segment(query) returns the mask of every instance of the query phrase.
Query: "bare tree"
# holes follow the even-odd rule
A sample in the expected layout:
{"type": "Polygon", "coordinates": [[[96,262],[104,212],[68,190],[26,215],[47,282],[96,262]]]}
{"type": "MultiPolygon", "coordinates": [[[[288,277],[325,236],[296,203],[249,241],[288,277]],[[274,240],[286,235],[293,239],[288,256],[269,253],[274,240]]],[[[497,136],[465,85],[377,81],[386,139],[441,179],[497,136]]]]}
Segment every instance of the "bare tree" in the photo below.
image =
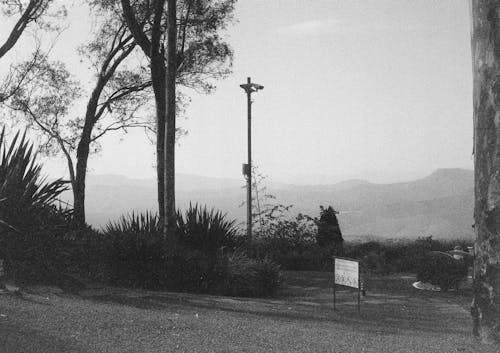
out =
{"type": "Polygon", "coordinates": [[[475,186],[475,208],[474,212],[476,240],[475,249],[474,291],[471,311],[473,319],[473,334],[484,342],[500,344],[500,79],[500,0],[472,0],[472,45],[473,67],[474,142],[475,186]]]}

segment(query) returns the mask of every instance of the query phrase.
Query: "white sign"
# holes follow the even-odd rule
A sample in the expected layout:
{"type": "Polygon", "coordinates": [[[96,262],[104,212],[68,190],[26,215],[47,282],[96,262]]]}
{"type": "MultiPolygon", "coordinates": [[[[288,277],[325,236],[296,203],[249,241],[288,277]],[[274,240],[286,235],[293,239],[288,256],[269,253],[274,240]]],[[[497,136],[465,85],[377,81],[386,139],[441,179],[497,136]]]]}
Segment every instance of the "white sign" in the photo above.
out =
{"type": "Polygon", "coordinates": [[[358,288],[359,284],[359,264],[357,261],[353,261],[344,259],[335,258],[334,269],[334,278],[335,284],[337,284],[355,288],[358,288]]]}

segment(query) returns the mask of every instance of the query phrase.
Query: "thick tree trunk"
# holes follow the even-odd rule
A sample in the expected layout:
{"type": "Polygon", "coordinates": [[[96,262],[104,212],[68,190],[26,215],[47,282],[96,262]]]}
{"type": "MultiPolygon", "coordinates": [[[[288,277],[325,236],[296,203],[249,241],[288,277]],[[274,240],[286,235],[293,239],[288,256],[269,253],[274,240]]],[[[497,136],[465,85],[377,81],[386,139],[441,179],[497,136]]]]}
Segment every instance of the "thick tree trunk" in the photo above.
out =
{"type": "Polygon", "coordinates": [[[170,245],[175,246],[176,240],[175,224],[176,222],[175,197],[175,144],[176,122],[176,75],[177,67],[176,63],[177,47],[176,0],[168,0],[167,16],[167,48],[168,52],[167,63],[167,79],[166,83],[167,103],[167,117],[164,140],[165,148],[165,192],[164,196],[165,204],[165,222],[164,233],[171,241],[170,245]]]}
{"type": "Polygon", "coordinates": [[[90,136],[90,132],[86,135],[84,127],[84,133],[78,145],[77,152],[77,159],[75,180],[73,188],[74,204],[74,219],[77,226],[82,228],[86,226],[85,205],[85,191],[86,175],[89,152],[90,136]]]}
{"type": "Polygon", "coordinates": [[[474,294],[471,312],[473,317],[473,333],[485,343],[500,343],[500,0],[472,0],[472,44],[474,87],[474,153],[475,175],[475,208],[474,212],[476,237],[475,252],[475,266],[474,294]]]}
{"type": "Polygon", "coordinates": [[[74,218],[75,222],[78,227],[86,227],[85,204],[85,198],[86,176],[88,161],[90,150],[90,145],[92,137],[92,131],[95,125],[96,113],[100,95],[107,81],[103,76],[99,80],[96,86],[92,92],[91,96],[87,104],[84,125],[77,148],[76,174],[74,178],[73,194],[74,198],[74,218]]]}

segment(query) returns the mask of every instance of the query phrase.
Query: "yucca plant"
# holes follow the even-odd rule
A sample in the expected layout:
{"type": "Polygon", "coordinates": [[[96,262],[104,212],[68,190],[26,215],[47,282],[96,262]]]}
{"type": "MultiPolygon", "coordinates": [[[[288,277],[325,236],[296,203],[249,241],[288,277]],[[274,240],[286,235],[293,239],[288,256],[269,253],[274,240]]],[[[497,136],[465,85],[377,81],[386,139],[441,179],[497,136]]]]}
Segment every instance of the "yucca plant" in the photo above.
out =
{"type": "Polygon", "coordinates": [[[41,173],[41,165],[37,163],[33,145],[26,139],[26,132],[22,135],[18,132],[8,145],[5,135],[5,129],[1,129],[0,138],[0,257],[7,260],[7,272],[9,276],[24,280],[49,281],[63,279],[62,270],[66,268],[71,255],[65,252],[64,237],[65,232],[70,228],[70,211],[63,210],[55,205],[55,201],[60,194],[67,189],[66,182],[60,179],[49,183],[41,173]]]}
{"type": "Polygon", "coordinates": [[[105,264],[110,282],[117,285],[140,287],[155,289],[163,287],[166,267],[165,262],[166,258],[165,243],[159,223],[158,217],[154,214],[149,212],[143,213],[133,213],[123,216],[117,221],[108,223],[104,229],[105,264]]]}
{"type": "Polygon", "coordinates": [[[213,253],[225,248],[231,248],[236,245],[236,241],[237,228],[234,221],[226,220],[226,215],[213,209],[207,210],[206,206],[202,207],[197,204],[193,205],[190,204],[184,215],[180,212],[177,213],[177,219],[180,241],[186,247],[193,250],[199,250],[205,253],[213,253]]]}
{"type": "Polygon", "coordinates": [[[18,131],[8,147],[5,137],[5,127],[0,134],[0,201],[0,220],[20,230],[30,230],[43,228],[47,226],[52,226],[59,216],[64,214],[54,206],[54,202],[63,191],[67,190],[67,183],[60,179],[49,183],[41,173],[41,165],[36,162],[36,154],[32,145],[26,138],[26,131],[22,136],[18,131]]]}
{"type": "Polygon", "coordinates": [[[133,212],[128,215],[122,215],[117,221],[113,222],[109,222],[105,227],[105,233],[109,235],[116,234],[130,233],[131,234],[160,234],[162,230],[160,229],[158,216],[150,212],[140,213],[133,212]]]}

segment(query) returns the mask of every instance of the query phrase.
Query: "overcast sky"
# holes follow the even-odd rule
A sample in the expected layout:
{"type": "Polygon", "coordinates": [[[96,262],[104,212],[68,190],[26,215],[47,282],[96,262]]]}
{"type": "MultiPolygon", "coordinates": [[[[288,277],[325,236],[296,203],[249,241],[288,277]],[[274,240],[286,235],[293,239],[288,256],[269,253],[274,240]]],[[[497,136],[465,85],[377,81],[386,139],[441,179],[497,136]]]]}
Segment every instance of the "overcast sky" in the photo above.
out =
{"type": "MultiPolygon", "coordinates": [[[[253,160],[271,180],[298,183],[328,183],[350,178],[361,178],[376,182],[393,182],[422,177],[436,169],[451,167],[472,168],[472,102],[469,10],[466,0],[239,0],[236,10],[237,22],[228,31],[229,40],[235,52],[234,72],[227,80],[219,82],[217,92],[209,96],[193,95],[186,119],[178,123],[189,131],[178,146],[176,158],[177,172],[184,173],[241,179],[241,164],[246,160],[246,98],[240,86],[250,75],[253,81],[265,86],[264,90],[253,95],[253,160]]],[[[92,174],[121,174],[139,178],[154,177],[154,149],[141,131],[129,133],[120,143],[118,134],[103,141],[103,152],[92,157],[88,165],[92,174]]],[[[69,8],[71,26],[60,38],[54,52],[60,60],[67,61],[76,75],[86,75],[74,50],[76,45],[87,38],[90,28],[85,11],[69,8]]],[[[58,161],[47,161],[47,171],[54,175],[63,170],[65,165],[62,159],[58,161]]]]}

